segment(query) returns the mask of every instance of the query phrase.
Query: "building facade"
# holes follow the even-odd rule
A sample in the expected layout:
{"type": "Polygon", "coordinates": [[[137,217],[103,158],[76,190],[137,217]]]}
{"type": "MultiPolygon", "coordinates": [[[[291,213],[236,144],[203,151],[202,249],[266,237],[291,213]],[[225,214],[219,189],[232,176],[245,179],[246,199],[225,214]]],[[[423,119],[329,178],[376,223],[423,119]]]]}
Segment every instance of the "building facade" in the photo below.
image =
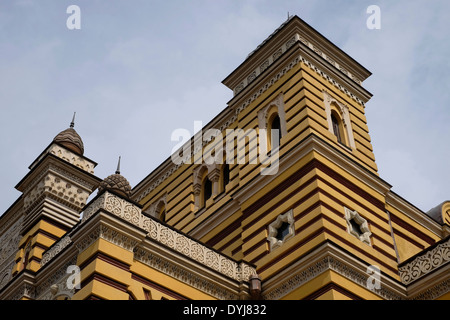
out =
{"type": "Polygon", "coordinates": [[[364,109],[372,95],[361,84],[372,74],[298,17],[293,15],[251,53],[222,83],[235,93],[226,108],[157,168],[132,188],[118,167],[115,173],[104,179],[94,176],[95,162],[85,156],[83,143],[72,122],[69,128],[59,133],[30,166],[30,171],[15,187],[23,193],[0,218],[0,299],[124,299],[261,300],[340,299],[362,300],[450,299],[450,202],[444,202],[428,212],[423,212],[391,190],[391,185],[379,176],[364,109]],[[96,196],[87,202],[93,192],[96,196]]]}

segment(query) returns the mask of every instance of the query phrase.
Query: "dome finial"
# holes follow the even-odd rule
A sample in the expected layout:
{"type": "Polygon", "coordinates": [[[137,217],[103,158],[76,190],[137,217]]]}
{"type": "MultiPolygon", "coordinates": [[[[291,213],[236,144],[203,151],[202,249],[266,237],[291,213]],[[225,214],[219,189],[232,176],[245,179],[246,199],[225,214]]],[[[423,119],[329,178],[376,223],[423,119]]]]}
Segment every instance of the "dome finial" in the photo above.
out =
{"type": "Polygon", "coordinates": [[[78,134],[73,127],[74,127],[75,119],[76,112],[74,112],[72,120],[70,124],[70,128],[68,128],[62,131],[57,135],[54,137],[53,141],[58,143],[62,145],[72,151],[80,155],[83,155],[84,151],[84,147],[83,142],[81,138],[78,134]]]}
{"type": "Polygon", "coordinates": [[[73,128],[74,126],[76,112],[75,111],[72,119],[72,120],[70,124],[70,128],[73,128]]]}
{"type": "Polygon", "coordinates": [[[120,162],[121,156],[119,156],[117,167],[115,174],[116,172],[116,174],[120,174],[120,162]]]}

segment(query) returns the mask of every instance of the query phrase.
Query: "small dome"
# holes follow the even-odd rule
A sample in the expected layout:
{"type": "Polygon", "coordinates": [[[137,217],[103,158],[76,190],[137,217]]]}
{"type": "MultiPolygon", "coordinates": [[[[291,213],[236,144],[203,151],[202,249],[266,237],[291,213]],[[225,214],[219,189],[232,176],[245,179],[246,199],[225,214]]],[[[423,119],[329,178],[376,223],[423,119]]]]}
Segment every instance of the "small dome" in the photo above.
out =
{"type": "Polygon", "coordinates": [[[117,173],[109,176],[103,180],[100,184],[98,189],[99,191],[100,192],[104,190],[111,190],[116,192],[126,197],[126,198],[130,198],[131,194],[131,187],[129,183],[126,178],[125,178],[121,175],[117,173]]]}
{"type": "Polygon", "coordinates": [[[53,140],[55,142],[60,144],[64,146],[70,150],[78,154],[83,155],[84,153],[84,146],[83,142],[81,138],[75,130],[74,128],[73,130],[75,119],[75,112],[72,119],[72,121],[69,128],[60,132],[53,140]]]}
{"type": "Polygon", "coordinates": [[[72,151],[78,154],[83,155],[84,153],[84,146],[83,142],[81,138],[75,130],[71,127],[65,130],[64,130],[57,135],[53,140],[53,141],[62,145],[72,151]]]}
{"type": "Polygon", "coordinates": [[[127,179],[120,174],[120,156],[119,158],[118,165],[115,174],[113,174],[104,179],[100,184],[98,188],[98,192],[102,192],[104,190],[111,190],[116,192],[120,194],[129,199],[131,196],[131,187],[127,179]]]}

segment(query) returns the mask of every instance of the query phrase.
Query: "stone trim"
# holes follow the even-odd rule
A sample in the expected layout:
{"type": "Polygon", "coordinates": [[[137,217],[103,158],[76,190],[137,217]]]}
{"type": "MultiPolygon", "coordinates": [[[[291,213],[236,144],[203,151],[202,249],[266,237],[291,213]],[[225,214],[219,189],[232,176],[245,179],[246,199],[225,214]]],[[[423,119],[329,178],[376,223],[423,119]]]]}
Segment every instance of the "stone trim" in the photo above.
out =
{"type": "Polygon", "coordinates": [[[283,245],[284,243],[295,235],[295,231],[294,224],[295,221],[293,215],[293,211],[292,209],[287,212],[278,216],[268,227],[268,239],[271,251],[283,245]],[[284,222],[289,224],[289,233],[281,240],[276,238],[278,231],[280,227],[284,222]]]}
{"type": "Polygon", "coordinates": [[[44,253],[42,258],[40,262],[41,268],[45,265],[51,260],[59,253],[72,243],[70,236],[66,235],[48,250],[44,253]]]}
{"type": "MultiPolygon", "coordinates": [[[[262,295],[264,300],[279,300],[293,291],[327,271],[333,271],[366,289],[370,274],[366,272],[368,265],[362,263],[343,252],[331,242],[327,242],[288,268],[283,270],[268,281],[263,281],[263,291],[262,295]],[[277,278],[282,278],[281,281],[277,278]]],[[[406,291],[404,286],[381,274],[380,281],[382,286],[378,289],[367,289],[384,299],[389,300],[406,300],[406,291]]]]}
{"type": "Polygon", "coordinates": [[[240,298],[238,293],[234,293],[228,289],[200,276],[196,273],[183,267],[180,265],[171,261],[165,257],[153,253],[142,248],[138,248],[135,251],[135,259],[140,262],[164,273],[193,287],[198,289],[219,299],[226,300],[236,300],[240,298]]]}
{"type": "Polygon", "coordinates": [[[323,92],[325,109],[327,117],[329,131],[334,135],[332,121],[331,116],[332,112],[331,109],[331,105],[335,105],[338,111],[342,121],[346,136],[348,140],[347,142],[352,149],[356,149],[356,146],[354,138],[353,133],[350,117],[349,107],[333,98],[328,92],[324,90],[323,92]]]}
{"type": "MultiPolygon", "coordinates": [[[[146,231],[149,238],[177,252],[237,281],[247,281],[252,274],[256,274],[255,268],[243,262],[239,263],[215,251],[179,232],[153,219],[142,214],[139,207],[109,192],[105,192],[92,202],[84,212],[82,224],[93,215],[100,210],[106,211],[146,231]]],[[[86,239],[95,239],[99,236],[105,237],[111,241],[113,235],[107,235],[103,229],[96,231],[99,235],[88,235],[86,239]]],[[[133,250],[136,245],[126,241],[123,243],[117,243],[117,237],[114,237],[116,244],[123,246],[128,250],[133,250]]],[[[89,242],[82,245],[77,243],[77,247],[81,250],[89,245],[89,242]]]]}
{"type": "Polygon", "coordinates": [[[409,284],[419,279],[450,262],[450,238],[444,242],[439,244],[431,250],[429,250],[424,253],[405,265],[399,267],[399,273],[402,283],[409,284]]]}
{"type": "Polygon", "coordinates": [[[354,236],[363,242],[371,246],[371,242],[370,237],[372,234],[369,229],[367,220],[362,217],[358,212],[345,208],[345,217],[347,224],[347,231],[354,236]],[[350,220],[354,220],[359,226],[362,232],[362,234],[358,234],[358,233],[354,231],[350,220]]]}

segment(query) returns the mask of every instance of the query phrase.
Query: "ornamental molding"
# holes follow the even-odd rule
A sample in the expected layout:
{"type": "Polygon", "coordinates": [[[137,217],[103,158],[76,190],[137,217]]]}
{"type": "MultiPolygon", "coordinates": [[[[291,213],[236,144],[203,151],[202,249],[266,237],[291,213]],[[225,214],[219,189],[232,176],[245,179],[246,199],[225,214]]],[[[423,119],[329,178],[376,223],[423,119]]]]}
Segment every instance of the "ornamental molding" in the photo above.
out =
{"type": "MultiPolygon", "coordinates": [[[[230,278],[239,281],[248,281],[250,276],[257,273],[255,268],[243,262],[239,263],[215,251],[158,221],[141,213],[141,209],[137,206],[109,192],[105,192],[92,202],[84,212],[81,224],[85,223],[90,217],[100,210],[108,212],[147,232],[147,237],[185,256],[230,278]]],[[[136,247],[137,242],[103,225],[101,225],[77,243],[77,248],[81,251],[86,248],[99,237],[116,244],[130,251],[136,247]]]]}
{"type": "Polygon", "coordinates": [[[449,263],[450,259],[450,237],[447,241],[439,244],[434,248],[417,257],[410,262],[398,268],[401,281],[405,284],[409,284],[423,277],[437,269],[449,263]]]}
{"type": "Polygon", "coordinates": [[[219,299],[226,300],[238,300],[240,295],[207,279],[201,277],[197,274],[183,267],[179,264],[173,262],[166,258],[167,257],[158,256],[151,252],[140,248],[135,251],[135,259],[140,262],[164,273],[190,286],[200,290],[219,299]]]}
{"type": "Polygon", "coordinates": [[[75,293],[75,288],[69,289],[67,286],[67,280],[72,274],[67,272],[68,268],[75,265],[77,260],[77,255],[75,255],[67,261],[57,269],[51,271],[50,276],[47,277],[36,287],[35,294],[37,300],[53,300],[60,296],[65,296],[71,298],[75,293]]]}
{"type": "Polygon", "coordinates": [[[56,144],[52,144],[48,149],[47,152],[56,156],[66,161],[87,172],[91,174],[94,174],[94,170],[95,164],[83,157],[81,157],[70,151],[56,144]]]}
{"type": "Polygon", "coordinates": [[[18,248],[18,245],[21,239],[20,232],[23,220],[23,217],[20,217],[14,224],[7,229],[7,231],[0,236],[0,245],[1,243],[0,252],[0,271],[2,268],[4,263],[8,263],[10,260],[14,260],[14,256],[18,248]]]}
{"type": "Polygon", "coordinates": [[[103,239],[124,249],[128,251],[132,252],[139,242],[134,238],[133,238],[106,225],[101,224],[96,227],[83,237],[79,240],[76,241],[76,247],[80,253],[86,249],[92,244],[99,239],[103,239]]]}
{"type": "Polygon", "coordinates": [[[67,205],[76,210],[81,210],[86,203],[90,193],[87,189],[81,187],[67,176],[60,175],[50,171],[46,171],[36,183],[32,189],[27,190],[24,194],[24,203],[23,208],[26,213],[31,211],[41,200],[47,196],[67,205]]]}
{"type": "Polygon", "coordinates": [[[62,146],[55,143],[52,143],[42,154],[41,156],[36,159],[30,167],[31,170],[35,165],[48,154],[51,154],[91,174],[94,174],[94,169],[96,165],[94,162],[88,160],[88,159],[78,155],[70,151],[62,146]]]}
{"type": "MultiPolygon", "coordinates": [[[[300,34],[297,33],[284,43],[270,55],[264,60],[264,62],[254,69],[255,70],[250,71],[248,75],[243,77],[243,79],[233,90],[234,95],[238,94],[246,87],[258,76],[262,73],[275,62],[280,58],[280,56],[291,48],[296,42],[300,42],[310,49],[320,57],[332,65],[335,69],[343,74],[348,77],[357,84],[361,86],[362,82],[359,78],[351,73],[344,67],[340,65],[334,60],[329,56],[324,53],[316,44],[308,40],[300,34]]],[[[253,52],[249,54],[248,59],[253,53],[253,52]]]]}
{"type": "Polygon", "coordinates": [[[48,250],[44,253],[40,263],[41,268],[44,266],[51,260],[59,253],[72,243],[70,236],[66,235],[48,250]]]}
{"type": "Polygon", "coordinates": [[[14,279],[13,283],[6,289],[11,290],[11,293],[7,292],[2,292],[5,296],[2,296],[2,300],[21,300],[22,298],[33,299],[35,298],[35,287],[33,283],[34,279],[28,274],[22,274],[14,279]]]}
{"type": "MultiPolygon", "coordinates": [[[[291,271],[285,270],[275,277],[281,277],[282,281],[277,281],[275,286],[271,286],[268,282],[263,281],[263,289],[268,286],[267,290],[262,292],[263,300],[278,300],[327,271],[333,271],[366,289],[370,274],[364,271],[367,266],[358,265],[358,262],[351,262],[352,260],[346,261],[350,258],[336,256],[343,254],[338,251],[334,254],[335,248],[331,247],[327,244],[316,252],[317,258],[312,260],[310,258],[294,266],[295,270],[295,274],[291,271]],[[327,250],[321,254],[321,250],[327,250]]],[[[392,282],[381,275],[381,288],[367,289],[386,300],[406,300],[406,294],[403,294],[404,288],[392,282]]]]}
{"type": "Polygon", "coordinates": [[[431,288],[428,289],[424,292],[413,297],[411,300],[434,300],[440,297],[449,292],[450,292],[450,279],[441,282],[431,288]]]}
{"type": "Polygon", "coordinates": [[[3,268],[0,271],[0,290],[8,284],[8,283],[12,278],[12,271],[15,264],[15,261],[13,260],[8,264],[4,264],[3,268]]]}

